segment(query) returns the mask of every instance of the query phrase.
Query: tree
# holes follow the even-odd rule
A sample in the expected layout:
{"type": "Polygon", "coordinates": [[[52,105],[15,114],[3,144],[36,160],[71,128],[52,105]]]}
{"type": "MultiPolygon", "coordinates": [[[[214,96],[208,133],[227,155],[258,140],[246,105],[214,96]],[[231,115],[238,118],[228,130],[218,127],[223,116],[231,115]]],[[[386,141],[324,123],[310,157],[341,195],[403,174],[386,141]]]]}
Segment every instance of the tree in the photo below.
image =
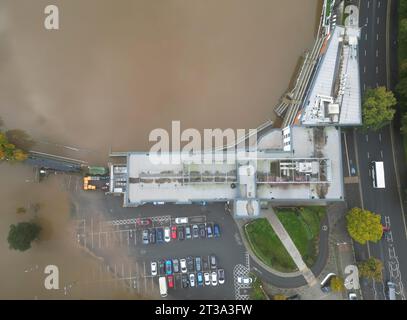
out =
{"type": "Polygon", "coordinates": [[[17,148],[14,144],[10,143],[6,135],[2,132],[0,132],[0,160],[13,161],[23,161],[27,159],[28,155],[27,153],[22,150],[17,148]]]}
{"type": "Polygon", "coordinates": [[[12,129],[14,130],[9,130],[5,133],[7,138],[9,142],[16,146],[16,148],[18,148],[26,152],[30,151],[34,145],[35,143],[29,135],[23,130],[17,129],[12,129]]]}
{"type": "Polygon", "coordinates": [[[401,131],[402,133],[407,135],[407,113],[403,115],[401,121],[401,131]]]}
{"type": "Polygon", "coordinates": [[[395,113],[396,112],[394,108],[397,103],[397,101],[392,92],[387,90],[385,87],[379,87],[375,89],[367,89],[364,97],[363,108],[363,121],[365,129],[377,130],[383,127],[393,120],[395,113]]]}
{"type": "Polygon", "coordinates": [[[35,223],[31,222],[23,222],[16,225],[12,224],[10,228],[7,240],[9,244],[10,249],[22,251],[25,251],[31,248],[31,243],[38,238],[41,231],[41,227],[35,223]]]}
{"type": "Polygon", "coordinates": [[[282,294],[277,294],[273,296],[273,300],[287,300],[287,296],[286,296],[282,294]]]}
{"type": "Polygon", "coordinates": [[[399,41],[407,41],[407,18],[405,18],[400,21],[399,30],[399,41]]]}
{"type": "Polygon", "coordinates": [[[402,79],[401,79],[398,84],[396,89],[397,91],[397,92],[403,100],[407,100],[407,77],[406,77],[402,79]]]}
{"type": "Polygon", "coordinates": [[[23,207],[18,207],[16,211],[17,214],[25,214],[26,213],[26,209],[23,207]]]}
{"type": "Polygon", "coordinates": [[[383,228],[381,223],[381,219],[380,215],[375,214],[367,210],[363,210],[359,208],[352,208],[348,213],[346,217],[347,223],[347,229],[351,237],[356,241],[364,245],[368,241],[377,242],[382,238],[383,232],[383,228]]]}
{"type": "Polygon", "coordinates": [[[333,276],[330,282],[330,286],[332,291],[335,292],[343,292],[345,290],[344,281],[340,277],[336,276],[334,278],[333,276]]]}
{"type": "Polygon", "coordinates": [[[378,282],[381,282],[383,278],[382,270],[383,270],[383,262],[373,257],[369,259],[358,264],[359,273],[360,277],[369,278],[367,279],[372,279],[378,282]]]}

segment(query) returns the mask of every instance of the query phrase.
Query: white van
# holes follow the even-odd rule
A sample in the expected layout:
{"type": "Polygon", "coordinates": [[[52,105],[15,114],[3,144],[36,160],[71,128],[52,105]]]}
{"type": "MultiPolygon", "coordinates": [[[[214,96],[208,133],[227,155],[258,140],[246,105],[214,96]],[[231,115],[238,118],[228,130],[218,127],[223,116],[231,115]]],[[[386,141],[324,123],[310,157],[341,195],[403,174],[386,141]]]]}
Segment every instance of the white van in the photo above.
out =
{"type": "Polygon", "coordinates": [[[391,300],[397,300],[396,297],[396,287],[394,283],[392,282],[387,282],[388,292],[388,299],[391,300]]]}
{"type": "Polygon", "coordinates": [[[161,297],[163,297],[163,298],[167,296],[167,281],[165,277],[159,277],[159,288],[161,297]]]}

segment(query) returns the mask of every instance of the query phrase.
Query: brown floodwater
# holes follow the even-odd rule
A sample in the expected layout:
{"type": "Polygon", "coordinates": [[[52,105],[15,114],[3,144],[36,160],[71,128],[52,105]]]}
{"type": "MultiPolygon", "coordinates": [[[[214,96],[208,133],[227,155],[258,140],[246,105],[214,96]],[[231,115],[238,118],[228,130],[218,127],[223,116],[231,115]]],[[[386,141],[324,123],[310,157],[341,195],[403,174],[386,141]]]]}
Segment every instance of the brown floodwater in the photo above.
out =
{"type": "MultiPolygon", "coordinates": [[[[73,230],[73,222],[70,217],[69,208],[68,194],[61,189],[61,179],[57,177],[52,178],[40,184],[33,184],[33,170],[26,166],[12,166],[2,163],[0,167],[0,175],[2,179],[0,186],[0,202],[2,206],[0,222],[0,232],[1,236],[0,247],[1,262],[0,267],[0,299],[136,299],[145,297],[128,290],[123,282],[117,281],[110,272],[106,271],[106,266],[102,260],[84,251],[76,246],[73,230]],[[33,220],[37,221],[43,228],[40,239],[32,245],[32,248],[24,252],[9,250],[7,240],[7,236],[10,224],[33,220]],[[59,290],[46,290],[44,284],[45,275],[44,270],[47,265],[54,265],[58,267],[59,273],[59,290]],[[27,212],[22,214],[15,213],[18,207],[27,207],[27,212]],[[37,213],[28,208],[37,203],[41,205],[37,213]],[[65,285],[69,290],[64,290],[65,285]]],[[[123,257],[119,257],[116,261],[127,262],[123,257]]],[[[119,254],[120,249],[116,249],[119,254]]]]}
{"type": "Polygon", "coordinates": [[[44,9],[49,0],[1,0],[0,5],[0,96],[1,114],[8,126],[26,129],[36,140],[89,149],[106,155],[110,147],[114,150],[143,150],[149,147],[148,134],[155,128],[170,128],[171,120],[180,120],[182,128],[240,128],[245,129],[254,128],[274,117],[272,109],[287,88],[301,54],[312,46],[322,0],[68,0],[54,0],[60,11],[60,31],[47,31],[44,27],[44,9]]]}

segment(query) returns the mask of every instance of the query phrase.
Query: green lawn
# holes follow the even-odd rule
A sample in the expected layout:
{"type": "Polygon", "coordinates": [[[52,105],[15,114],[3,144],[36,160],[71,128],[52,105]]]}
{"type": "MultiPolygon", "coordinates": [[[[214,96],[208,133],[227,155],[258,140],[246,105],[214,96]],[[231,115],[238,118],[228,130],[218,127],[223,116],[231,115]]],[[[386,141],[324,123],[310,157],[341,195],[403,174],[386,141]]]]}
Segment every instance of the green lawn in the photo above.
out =
{"type": "Polygon", "coordinates": [[[291,208],[287,209],[283,208],[276,210],[278,217],[291,237],[294,243],[300,252],[305,263],[310,267],[314,266],[318,253],[318,247],[319,233],[321,221],[325,215],[326,211],[326,207],[304,207],[302,208],[291,208]]]}
{"type": "Polygon", "coordinates": [[[264,263],[281,272],[292,272],[297,269],[294,262],[273,230],[267,219],[259,219],[249,223],[246,227],[246,236],[255,253],[264,263]]]}

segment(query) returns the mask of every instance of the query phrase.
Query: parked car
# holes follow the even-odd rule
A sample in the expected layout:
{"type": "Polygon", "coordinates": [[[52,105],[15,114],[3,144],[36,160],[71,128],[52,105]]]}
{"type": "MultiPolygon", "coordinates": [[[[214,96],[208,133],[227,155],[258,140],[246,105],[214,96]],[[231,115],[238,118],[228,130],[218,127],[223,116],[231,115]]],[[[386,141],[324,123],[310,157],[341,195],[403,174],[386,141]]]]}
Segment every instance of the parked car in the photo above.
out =
{"type": "Polygon", "coordinates": [[[195,275],[192,273],[190,273],[189,276],[189,283],[191,287],[195,287],[195,275]]]}
{"type": "Polygon", "coordinates": [[[170,288],[174,288],[174,279],[173,275],[168,275],[167,280],[168,278],[168,287],[170,288]]]}
{"type": "Polygon", "coordinates": [[[178,224],[187,224],[188,222],[188,218],[186,217],[179,217],[175,219],[175,223],[178,224]]]}
{"type": "Polygon", "coordinates": [[[202,271],[201,258],[202,257],[196,257],[195,260],[195,268],[197,272],[198,272],[202,271]]]}
{"type": "Polygon", "coordinates": [[[211,283],[210,276],[211,275],[207,272],[204,273],[204,278],[205,286],[209,286],[211,283]]]}
{"type": "Polygon", "coordinates": [[[181,272],[183,273],[187,273],[188,270],[187,269],[186,259],[180,259],[180,264],[181,272]]]}
{"type": "Polygon", "coordinates": [[[178,273],[179,271],[179,260],[177,259],[173,259],[172,261],[173,267],[173,271],[174,273],[178,273]]]}
{"type": "Polygon", "coordinates": [[[160,260],[159,263],[159,273],[160,275],[164,275],[165,273],[165,262],[164,260],[160,260]]]}
{"type": "Polygon", "coordinates": [[[200,224],[199,227],[199,232],[200,238],[206,238],[206,229],[205,224],[200,224]]]}
{"type": "Polygon", "coordinates": [[[144,229],[142,233],[142,240],[143,244],[149,244],[149,231],[148,229],[144,229]]]}
{"type": "Polygon", "coordinates": [[[244,277],[239,277],[238,276],[237,281],[239,284],[243,284],[248,285],[252,283],[252,278],[246,276],[244,277]]]}
{"type": "Polygon", "coordinates": [[[216,259],[217,260],[215,255],[211,254],[213,255],[210,255],[210,268],[212,269],[216,269],[217,267],[217,263],[216,259]]]}
{"type": "Polygon", "coordinates": [[[157,274],[157,262],[151,262],[151,274],[152,276],[156,276],[157,274]]]}
{"type": "Polygon", "coordinates": [[[203,281],[203,276],[202,272],[198,272],[197,275],[197,285],[199,286],[203,286],[204,280],[203,281]]]}
{"type": "Polygon", "coordinates": [[[191,227],[190,226],[186,226],[185,229],[185,235],[186,239],[191,239],[192,237],[191,231],[191,227]]]}
{"type": "Polygon", "coordinates": [[[188,288],[189,284],[188,276],[187,274],[183,274],[181,278],[182,289],[183,288],[188,288]]]}
{"type": "Polygon", "coordinates": [[[170,234],[170,229],[169,227],[165,227],[164,230],[164,241],[168,243],[168,241],[169,243],[171,239],[170,234]]]}
{"type": "Polygon", "coordinates": [[[152,224],[152,220],[150,219],[146,219],[148,218],[144,219],[138,218],[136,220],[136,225],[139,226],[148,226],[152,224]]]}
{"type": "Polygon", "coordinates": [[[219,238],[221,236],[220,227],[218,224],[214,224],[213,228],[214,236],[215,238],[219,238]]]}
{"type": "Polygon", "coordinates": [[[177,228],[176,226],[172,226],[171,229],[171,238],[175,240],[177,239],[177,228]]]}
{"type": "Polygon", "coordinates": [[[156,242],[156,231],[154,228],[150,230],[150,235],[149,240],[151,244],[155,244],[156,242]]]}
{"type": "Polygon", "coordinates": [[[178,239],[181,240],[181,241],[185,239],[185,233],[184,228],[183,226],[179,226],[177,232],[178,230],[178,239]]]}
{"type": "Polygon", "coordinates": [[[206,227],[206,235],[208,238],[212,238],[213,236],[212,225],[208,223],[206,227]]]}
{"type": "Polygon", "coordinates": [[[301,296],[299,294],[295,294],[287,298],[287,300],[301,300],[301,296]]]}
{"type": "Polygon", "coordinates": [[[156,236],[157,243],[163,243],[164,241],[164,232],[163,228],[157,228],[156,233],[157,233],[156,236]]]}
{"type": "Polygon", "coordinates": [[[199,237],[199,230],[198,225],[194,224],[192,227],[192,234],[194,239],[199,237]]]}
{"type": "Polygon", "coordinates": [[[187,268],[189,272],[193,272],[194,270],[194,261],[192,257],[190,256],[189,255],[186,259],[187,268]]]}
{"type": "Polygon", "coordinates": [[[225,274],[224,269],[218,269],[218,278],[219,284],[224,284],[225,282],[225,274]]]}
{"type": "Polygon", "coordinates": [[[171,260],[167,260],[165,263],[166,274],[169,275],[171,275],[173,273],[172,266],[172,262],[171,260]]]}
{"type": "Polygon", "coordinates": [[[213,286],[217,286],[218,283],[217,278],[217,272],[215,271],[213,271],[211,275],[211,285],[213,286]]]}
{"type": "Polygon", "coordinates": [[[350,300],[359,300],[357,298],[357,294],[355,293],[349,293],[348,298],[350,300]]]}
{"type": "Polygon", "coordinates": [[[207,257],[203,257],[202,260],[203,270],[208,270],[209,268],[208,259],[207,257]]]}

